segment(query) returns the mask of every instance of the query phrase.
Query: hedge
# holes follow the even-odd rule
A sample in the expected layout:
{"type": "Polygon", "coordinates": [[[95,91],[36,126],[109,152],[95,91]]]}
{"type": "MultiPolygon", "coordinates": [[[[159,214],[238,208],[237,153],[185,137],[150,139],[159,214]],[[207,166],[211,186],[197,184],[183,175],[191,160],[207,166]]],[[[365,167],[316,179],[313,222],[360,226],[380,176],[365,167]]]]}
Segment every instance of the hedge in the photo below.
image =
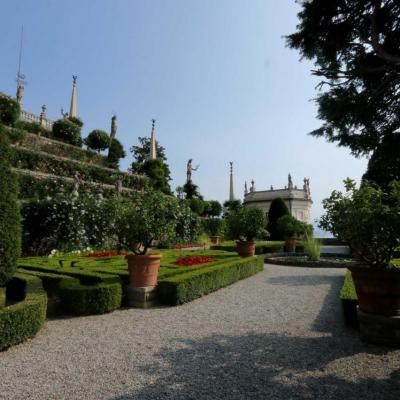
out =
{"type": "Polygon", "coordinates": [[[7,287],[7,295],[10,300],[18,301],[16,304],[0,309],[0,351],[34,336],[40,330],[44,323],[46,317],[47,297],[43,289],[41,281],[36,277],[16,273],[14,277],[9,283],[7,287]]]}
{"type": "Polygon", "coordinates": [[[239,280],[255,274],[263,270],[263,259],[260,257],[250,257],[252,258],[237,259],[217,265],[196,270],[170,277],[159,281],[157,288],[160,302],[169,305],[175,305],[185,303],[229,285],[239,280]]]}
{"type": "Polygon", "coordinates": [[[49,298],[56,297],[60,299],[61,310],[67,314],[80,315],[89,315],[106,313],[117,309],[121,306],[122,292],[121,284],[117,278],[113,277],[114,282],[101,282],[90,285],[82,285],[78,279],[67,275],[49,272],[43,272],[20,269],[25,273],[36,276],[42,280],[43,287],[49,298]]]}
{"type": "Polygon", "coordinates": [[[2,287],[0,287],[0,309],[5,306],[6,302],[6,288],[2,287]]]}
{"type": "Polygon", "coordinates": [[[342,305],[343,316],[345,321],[346,325],[354,327],[358,327],[358,321],[357,312],[358,300],[356,292],[351,273],[350,271],[347,271],[345,276],[343,285],[340,291],[340,298],[342,305]]]}
{"type": "Polygon", "coordinates": [[[24,169],[56,175],[73,178],[78,171],[83,180],[92,180],[96,182],[115,185],[120,177],[123,181],[123,186],[128,188],[137,189],[142,189],[147,186],[148,179],[142,176],[129,174],[127,173],[83,162],[58,157],[44,152],[31,150],[23,147],[16,146],[14,149],[14,155],[12,160],[12,164],[15,168],[24,169]]]}

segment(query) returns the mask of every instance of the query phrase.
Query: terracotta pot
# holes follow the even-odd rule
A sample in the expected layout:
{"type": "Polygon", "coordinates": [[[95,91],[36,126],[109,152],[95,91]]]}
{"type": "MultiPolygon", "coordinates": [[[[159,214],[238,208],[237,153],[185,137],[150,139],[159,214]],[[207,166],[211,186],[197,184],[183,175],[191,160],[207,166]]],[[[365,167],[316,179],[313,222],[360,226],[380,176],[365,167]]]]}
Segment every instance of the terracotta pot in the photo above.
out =
{"type": "Polygon", "coordinates": [[[386,315],[400,315],[400,271],[375,269],[368,267],[350,267],[358,299],[360,310],[367,313],[386,315]]]}
{"type": "Polygon", "coordinates": [[[237,248],[237,252],[239,256],[244,257],[251,257],[255,255],[255,242],[251,241],[238,241],[236,242],[237,248]]]}
{"type": "Polygon", "coordinates": [[[154,286],[157,284],[157,279],[160,266],[160,261],[162,256],[159,254],[154,255],[127,255],[126,258],[128,262],[129,278],[130,284],[135,287],[139,287],[154,286]]]}
{"type": "Polygon", "coordinates": [[[211,236],[210,238],[212,243],[215,244],[219,244],[220,242],[220,236],[214,235],[216,236],[211,236]]]}
{"type": "Polygon", "coordinates": [[[294,253],[296,249],[296,245],[297,241],[296,237],[288,237],[285,241],[285,251],[288,252],[294,253]]]}

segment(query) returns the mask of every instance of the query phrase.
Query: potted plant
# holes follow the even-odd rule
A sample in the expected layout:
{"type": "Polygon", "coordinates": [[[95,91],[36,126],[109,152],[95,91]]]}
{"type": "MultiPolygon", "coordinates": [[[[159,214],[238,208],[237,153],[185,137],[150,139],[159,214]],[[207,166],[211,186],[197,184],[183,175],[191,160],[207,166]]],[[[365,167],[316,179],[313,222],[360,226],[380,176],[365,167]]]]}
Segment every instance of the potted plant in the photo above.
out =
{"type": "Polygon", "coordinates": [[[157,277],[160,266],[161,254],[147,254],[148,250],[151,248],[153,241],[165,241],[172,240],[175,235],[175,229],[177,217],[177,206],[175,200],[159,192],[150,191],[143,193],[136,193],[128,200],[123,202],[118,212],[117,225],[119,241],[133,253],[126,256],[128,263],[129,276],[130,284],[135,287],[155,286],[157,283],[157,277]]]}
{"type": "Polygon", "coordinates": [[[298,220],[294,217],[290,215],[284,215],[278,219],[277,224],[277,229],[280,235],[282,235],[285,239],[285,252],[295,252],[297,242],[297,238],[305,234],[307,230],[311,230],[308,225],[298,220]]]}
{"type": "Polygon", "coordinates": [[[209,218],[205,220],[205,228],[206,232],[210,235],[211,243],[217,245],[220,243],[221,233],[223,230],[224,221],[222,219],[218,218],[209,218]]]}
{"type": "Polygon", "coordinates": [[[260,209],[256,207],[241,207],[238,211],[229,213],[226,217],[229,235],[234,239],[236,239],[237,251],[241,257],[249,257],[255,255],[255,239],[261,237],[266,234],[266,227],[267,221],[264,212],[260,209]]]}
{"type": "Polygon", "coordinates": [[[387,192],[364,183],[360,188],[356,188],[355,182],[349,179],[345,183],[346,193],[334,191],[329,198],[322,201],[326,212],[321,219],[320,227],[331,232],[338,238],[349,243],[358,261],[363,261],[350,268],[355,286],[360,310],[366,313],[385,315],[400,315],[400,269],[392,265],[393,252],[400,246],[400,182],[396,181],[392,182],[387,192]]]}

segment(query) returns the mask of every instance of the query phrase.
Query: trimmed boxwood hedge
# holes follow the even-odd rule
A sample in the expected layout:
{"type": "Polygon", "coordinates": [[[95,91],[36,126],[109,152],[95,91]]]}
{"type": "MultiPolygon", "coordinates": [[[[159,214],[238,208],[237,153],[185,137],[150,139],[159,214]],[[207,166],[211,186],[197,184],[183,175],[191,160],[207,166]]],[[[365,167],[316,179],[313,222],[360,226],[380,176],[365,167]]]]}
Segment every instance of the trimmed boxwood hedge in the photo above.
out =
{"type": "Polygon", "coordinates": [[[8,283],[7,290],[7,296],[9,300],[18,301],[17,303],[0,309],[0,351],[34,336],[40,330],[44,323],[46,317],[47,297],[43,289],[42,284],[39,278],[18,273],[16,273],[13,279],[8,283]]]}
{"type": "MultiPolygon", "coordinates": [[[[81,277],[81,274],[75,274],[75,278],[67,275],[49,272],[40,272],[38,271],[19,269],[27,274],[36,276],[42,280],[43,286],[49,298],[56,297],[60,299],[61,310],[67,314],[82,315],[103,314],[115,310],[121,306],[122,292],[121,284],[118,277],[112,277],[106,276],[105,279],[111,279],[112,283],[99,281],[91,285],[82,285],[77,277],[81,277]]],[[[89,278],[82,278],[83,282],[89,280],[92,284],[96,278],[89,272],[88,274],[89,278]]],[[[105,275],[101,274],[100,279],[105,275]]]]}
{"type": "Polygon", "coordinates": [[[235,259],[222,264],[204,268],[173,276],[160,281],[157,286],[160,303],[170,305],[175,305],[185,303],[229,285],[237,281],[255,274],[263,270],[263,259],[260,257],[235,259]]]}
{"type": "Polygon", "coordinates": [[[347,271],[345,276],[343,285],[340,292],[340,298],[342,305],[342,309],[344,318],[346,325],[354,327],[358,327],[358,321],[357,312],[358,300],[355,288],[352,277],[350,271],[347,271]]]}

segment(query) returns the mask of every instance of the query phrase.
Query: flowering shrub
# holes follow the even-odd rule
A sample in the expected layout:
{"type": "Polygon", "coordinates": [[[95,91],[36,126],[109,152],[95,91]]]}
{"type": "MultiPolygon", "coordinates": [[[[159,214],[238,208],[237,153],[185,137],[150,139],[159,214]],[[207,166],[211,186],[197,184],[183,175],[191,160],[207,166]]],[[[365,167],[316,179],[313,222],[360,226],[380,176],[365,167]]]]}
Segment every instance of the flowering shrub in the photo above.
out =
{"type": "Polygon", "coordinates": [[[174,262],[175,265],[184,266],[192,266],[200,264],[208,263],[216,261],[216,259],[212,258],[197,256],[189,256],[181,258],[174,262]]]}
{"type": "Polygon", "coordinates": [[[203,245],[199,243],[190,243],[188,244],[177,244],[172,246],[173,249],[182,249],[196,247],[202,247],[203,245]]]}

